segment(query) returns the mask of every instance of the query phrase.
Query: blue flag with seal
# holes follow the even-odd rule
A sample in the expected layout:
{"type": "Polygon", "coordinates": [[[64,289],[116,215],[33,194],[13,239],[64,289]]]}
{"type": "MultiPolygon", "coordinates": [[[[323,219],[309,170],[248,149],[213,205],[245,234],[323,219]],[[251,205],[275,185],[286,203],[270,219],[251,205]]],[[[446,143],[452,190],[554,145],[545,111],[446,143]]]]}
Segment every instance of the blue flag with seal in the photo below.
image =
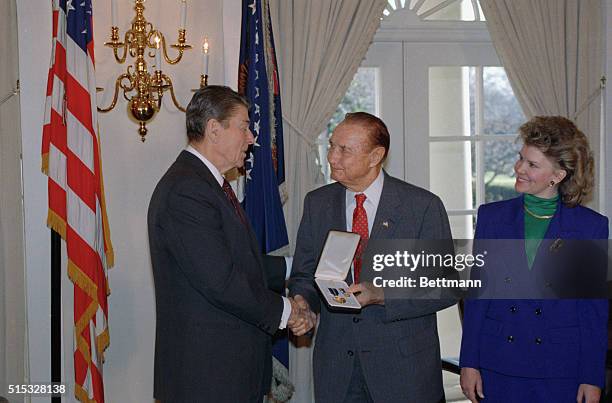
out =
{"type": "Polygon", "coordinates": [[[255,232],[263,254],[279,249],[288,244],[287,230],[283,213],[280,188],[285,180],[280,90],[268,0],[242,0],[242,20],[241,43],[239,65],[238,92],[247,98],[250,105],[250,128],[256,140],[251,148],[244,166],[245,181],[243,206],[255,232]]]}
{"type": "MultiPolygon", "coordinates": [[[[262,253],[266,254],[288,245],[288,237],[283,213],[280,189],[285,182],[283,139],[280,88],[269,9],[268,0],[242,0],[242,8],[241,41],[238,78],[238,92],[246,98],[250,105],[250,128],[256,139],[244,164],[244,195],[243,206],[257,237],[262,253]]],[[[273,346],[273,356],[288,369],[288,339],[286,330],[275,335],[273,346]]],[[[287,380],[288,374],[287,370],[279,371],[275,363],[271,394],[281,401],[286,401],[290,396],[279,395],[277,391],[284,390],[278,383],[284,384],[283,379],[287,380]]]]}

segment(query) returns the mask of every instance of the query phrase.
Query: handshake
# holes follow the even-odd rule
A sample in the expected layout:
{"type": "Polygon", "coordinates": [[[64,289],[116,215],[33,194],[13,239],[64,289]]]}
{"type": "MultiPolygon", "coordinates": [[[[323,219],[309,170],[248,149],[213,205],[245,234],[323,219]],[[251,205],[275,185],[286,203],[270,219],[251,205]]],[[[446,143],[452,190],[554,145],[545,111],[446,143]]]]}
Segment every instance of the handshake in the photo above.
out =
{"type": "Polygon", "coordinates": [[[291,305],[291,313],[287,323],[287,325],[294,335],[301,336],[313,329],[317,321],[317,315],[311,310],[307,301],[300,295],[288,298],[291,305]]]}

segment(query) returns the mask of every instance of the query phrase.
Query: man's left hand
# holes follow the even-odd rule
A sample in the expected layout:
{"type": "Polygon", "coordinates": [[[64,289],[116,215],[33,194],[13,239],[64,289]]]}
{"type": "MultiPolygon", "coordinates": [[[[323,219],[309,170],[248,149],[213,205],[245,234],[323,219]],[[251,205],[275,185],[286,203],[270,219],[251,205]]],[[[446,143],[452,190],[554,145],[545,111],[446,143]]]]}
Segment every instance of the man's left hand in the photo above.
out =
{"type": "Polygon", "coordinates": [[[354,284],[349,287],[348,292],[353,293],[362,307],[373,304],[384,305],[384,291],[382,288],[376,287],[370,282],[361,282],[363,283],[354,284]]]}

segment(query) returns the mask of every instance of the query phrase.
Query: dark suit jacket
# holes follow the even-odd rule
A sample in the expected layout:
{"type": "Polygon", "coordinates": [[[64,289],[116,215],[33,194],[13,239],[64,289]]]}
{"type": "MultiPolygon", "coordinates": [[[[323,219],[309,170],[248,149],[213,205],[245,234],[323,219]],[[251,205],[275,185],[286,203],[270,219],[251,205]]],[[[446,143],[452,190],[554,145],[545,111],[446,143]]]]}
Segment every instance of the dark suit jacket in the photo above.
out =
{"type": "Polygon", "coordinates": [[[184,150],[157,185],[149,205],[148,218],[149,239],[156,294],[157,323],[156,328],[154,397],[165,403],[176,402],[259,402],[271,383],[271,336],[278,328],[283,308],[282,297],[267,289],[261,256],[252,230],[245,228],[211,172],[197,157],[184,150]]]}
{"type": "MultiPolygon", "coordinates": [[[[603,387],[604,381],[607,334],[608,301],[599,299],[527,300],[466,300],[465,305],[460,363],[462,367],[484,368],[508,375],[529,378],[574,378],[580,383],[594,384],[603,387]]],[[[523,196],[514,199],[487,204],[479,208],[475,239],[524,239],[524,221],[523,196]]],[[[581,205],[570,209],[561,203],[551,222],[543,240],[570,239],[608,239],[608,222],[607,218],[581,205]]],[[[524,246],[503,263],[520,269],[514,272],[529,274],[524,246]]],[[[540,269],[538,262],[544,261],[544,254],[550,254],[548,244],[542,241],[532,271],[540,269]]]]}
{"type": "MultiPolygon", "coordinates": [[[[439,402],[443,395],[439,342],[435,312],[455,303],[455,301],[425,300],[387,300],[385,306],[369,305],[357,313],[344,313],[332,312],[321,302],[313,281],[317,261],[329,230],[346,230],[345,197],[346,190],[340,183],[334,183],[311,192],[305,197],[303,217],[299,229],[289,288],[291,295],[303,295],[313,309],[321,312],[320,323],[317,332],[314,353],[314,382],[316,403],[343,402],[351,377],[354,356],[358,355],[370,393],[376,403],[407,402],[424,403],[439,402]]],[[[383,188],[370,239],[451,239],[451,234],[447,215],[441,200],[432,193],[385,174],[383,188]]]]}

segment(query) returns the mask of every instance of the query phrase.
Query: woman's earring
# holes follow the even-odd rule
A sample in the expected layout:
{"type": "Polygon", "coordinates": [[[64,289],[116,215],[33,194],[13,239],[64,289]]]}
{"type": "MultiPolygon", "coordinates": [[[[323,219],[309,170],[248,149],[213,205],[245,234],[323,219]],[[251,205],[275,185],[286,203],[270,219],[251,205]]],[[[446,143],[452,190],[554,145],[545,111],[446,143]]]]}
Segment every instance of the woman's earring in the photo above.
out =
{"type": "Polygon", "coordinates": [[[555,181],[551,180],[549,186],[549,187],[553,187],[555,185],[555,181]]]}

